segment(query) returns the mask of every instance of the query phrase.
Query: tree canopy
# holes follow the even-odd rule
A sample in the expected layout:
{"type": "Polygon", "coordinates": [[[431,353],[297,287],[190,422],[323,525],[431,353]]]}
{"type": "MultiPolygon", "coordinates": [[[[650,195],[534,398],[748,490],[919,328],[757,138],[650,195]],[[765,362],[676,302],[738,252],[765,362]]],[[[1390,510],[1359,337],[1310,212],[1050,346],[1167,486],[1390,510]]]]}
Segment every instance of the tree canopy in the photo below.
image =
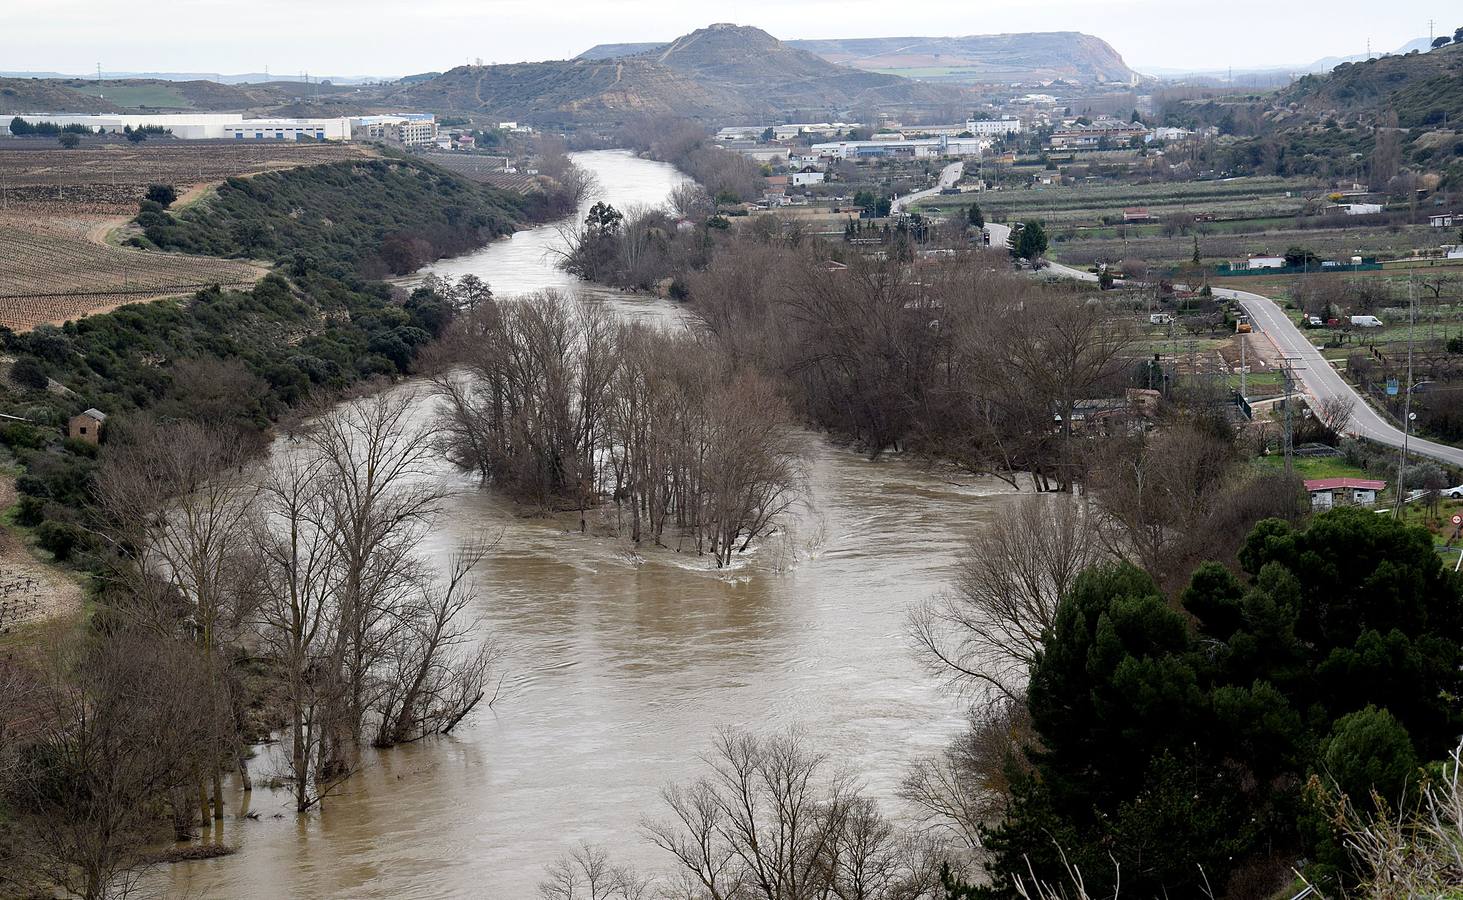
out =
{"type": "Polygon", "coordinates": [[[1457,698],[1463,690],[1463,621],[1458,578],[1441,566],[1427,533],[1361,509],[1341,509],[1319,516],[1304,530],[1274,519],[1256,525],[1239,553],[1243,577],[1213,562],[1196,570],[1176,609],[1167,603],[1150,577],[1131,566],[1115,565],[1087,571],[1063,599],[1043,653],[1032,669],[1027,703],[1040,748],[1028,752],[1032,770],[1017,782],[1006,821],[987,833],[997,896],[1013,888],[1007,873],[1027,873],[1027,859],[1039,880],[1061,881],[1067,859],[1081,870],[1093,895],[1112,890],[1117,862],[1124,892],[1139,896],[1176,895],[1260,878],[1300,852],[1314,860],[1312,876],[1324,880],[1345,876],[1345,864],[1326,821],[1308,804],[1304,788],[1311,775],[1334,783],[1361,803],[1373,787],[1394,803],[1422,760],[1443,758],[1463,726],[1457,698]]]}
{"type": "Polygon", "coordinates": [[[1032,260],[1037,259],[1045,253],[1048,247],[1048,238],[1042,223],[1038,221],[1028,221],[1022,224],[1013,241],[1012,254],[1018,258],[1032,260]]]}

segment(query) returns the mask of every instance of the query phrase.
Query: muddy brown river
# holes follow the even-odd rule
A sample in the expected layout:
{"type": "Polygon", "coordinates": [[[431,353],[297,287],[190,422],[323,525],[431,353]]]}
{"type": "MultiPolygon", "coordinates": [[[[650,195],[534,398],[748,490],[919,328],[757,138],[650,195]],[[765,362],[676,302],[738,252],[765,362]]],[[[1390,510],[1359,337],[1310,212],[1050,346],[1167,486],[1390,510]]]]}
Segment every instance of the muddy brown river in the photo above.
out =
{"type": "MultiPolygon", "coordinates": [[[[259,784],[249,798],[232,789],[219,837],[240,849],[233,856],[172,866],[155,883],[168,897],[278,898],[532,898],[545,865],[582,841],[605,845],[617,859],[651,872],[668,863],[637,834],[640,820],[659,811],[658,791],[667,781],[691,778],[717,726],[799,727],[831,757],[860,774],[869,791],[897,815],[896,785],[912,757],[939,749],[960,728],[960,704],[919,670],[903,634],[907,607],[947,586],[962,537],[1002,502],[1000,483],[945,477],[896,458],[873,461],[813,438],[808,497],[787,530],[730,571],[716,572],[706,560],[661,550],[636,555],[614,538],[582,535],[499,502],[444,464],[439,477],[453,490],[428,548],[445,559],[459,543],[485,533],[502,537],[476,574],[481,622],[509,647],[503,694],[450,737],[381,753],[318,811],[297,817],[287,795],[268,788],[268,754],[253,762],[259,784]]],[[[471,255],[435,265],[441,274],[477,273],[501,296],[550,287],[574,290],[625,315],[675,319],[680,313],[667,301],[584,288],[552,266],[553,226],[523,232],[471,255]]],[[[601,196],[617,206],[659,203],[682,177],[672,168],[618,151],[577,155],[600,178],[601,196]]]]}

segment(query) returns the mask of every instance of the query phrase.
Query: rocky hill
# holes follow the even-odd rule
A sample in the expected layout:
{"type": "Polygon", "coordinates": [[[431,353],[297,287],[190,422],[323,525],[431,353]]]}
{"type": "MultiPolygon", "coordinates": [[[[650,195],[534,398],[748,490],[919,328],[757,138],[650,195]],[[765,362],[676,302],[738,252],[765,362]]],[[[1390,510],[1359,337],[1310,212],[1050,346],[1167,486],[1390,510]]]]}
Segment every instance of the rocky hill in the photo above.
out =
{"type": "Polygon", "coordinates": [[[1397,125],[1406,128],[1463,124],[1463,45],[1453,44],[1436,50],[1375,58],[1367,61],[1342,64],[1326,75],[1307,75],[1279,93],[1275,101],[1278,108],[1292,111],[1304,117],[1367,121],[1389,119],[1393,112],[1397,117],[1397,125]]]}
{"type": "MultiPolygon", "coordinates": [[[[1054,32],[953,37],[905,37],[786,41],[784,47],[807,51],[835,64],[879,73],[953,84],[1031,83],[1059,80],[1087,83],[1130,83],[1137,75],[1114,49],[1099,37],[1073,32],[1054,32]]],[[[580,55],[580,59],[608,59],[666,50],[667,44],[601,44],[580,55]]]]}
{"type": "Polygon", "coordinates": [[[555,61],[485,66],[460,66],[419,84],[407,86],[390,96],[392,100],[412,107],[447,112],[479,113],[502,119],[526,119],[541,123],[587,121],[603,121],[634,113],[671,114],[695,118],[708,116],[720,110],[733,115],[747,114],[748,103],[731,92],[700,84],[662,65],[643,59],[628,59],[555,61]]]}
{"type": "Polygon", "coordinates": [[[962,107],[962,91],[834,64],[809,52],[792,47],[757,28],[715,24],[649,50],[623,55],[583,55],[575,60],[506,65],[460,67],[424,83],[404,88],[390,99],[429,109],[474,112],[540,121],[603,121],[635,113],[668,113],[699,118],[756,117],[800,113],[832,117],[856,109],[925,109],[962,107]]]}

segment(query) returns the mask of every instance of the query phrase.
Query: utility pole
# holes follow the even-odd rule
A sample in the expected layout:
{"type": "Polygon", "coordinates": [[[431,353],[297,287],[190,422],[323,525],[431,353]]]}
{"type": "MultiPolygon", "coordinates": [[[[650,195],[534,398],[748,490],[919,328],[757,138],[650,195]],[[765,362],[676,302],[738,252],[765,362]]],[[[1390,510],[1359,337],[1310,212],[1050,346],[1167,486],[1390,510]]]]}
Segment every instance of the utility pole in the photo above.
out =
{"type": "Polygon", "coordinates": [[[1241,348],[1240,387],[1240,394],[1242,399],[1247,398],[1247,365],[1246,356],[1247,336],[1243,334],[1239,334],[1239,341],[1241,348]]]}
{"type": "Polygon", "coordinates": [[[1412,276],[1409,274],[1409,324],[1407,372],[1406,381],[1407,387],[1404,397],[1403,426],[1404,439],[1400,448],[1394,514],[1397,519],[1401,517],[1405,501],[1405,490],[1404,475],[1409,446],[1410,424],[1412,419],[1411,402],[1413,391],[1413,359],[1416,306],[1416,301],[1412,276]]]}
{"type": "Polygon", "coordinates": [[[1288,479],[1293,475],[1293,399],[1292,395],[1294,384],[1290,360],[1286,359],[1282,363],[1281,371],[1283,380],[1284,394],[1284,413],[1283,450],[1285,473],[1288,479]]]}

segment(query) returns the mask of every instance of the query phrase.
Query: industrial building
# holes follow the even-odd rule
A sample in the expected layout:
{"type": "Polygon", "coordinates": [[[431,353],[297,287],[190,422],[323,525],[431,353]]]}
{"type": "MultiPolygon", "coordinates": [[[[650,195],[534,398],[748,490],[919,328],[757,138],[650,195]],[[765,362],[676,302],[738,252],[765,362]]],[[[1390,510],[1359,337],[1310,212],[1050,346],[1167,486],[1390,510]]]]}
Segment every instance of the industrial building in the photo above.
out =
{"type": "Polygon", "coordinates": [[[14,117],[32,124],[48,122],[61,126],[80,125],[97,132],[121,133],[126,128],[159,127],[169,130],[176,138],[187,139],[223,138],[223,128],[227,125],[241,123],[244,118],[242,114],[234,113],[187,114],[114,114],[92,115],[53,113],[25,113],[14,117]]]}
{"type": "Polygon", "coordinates": [[[350,119],[342,117],[323,119],[249,119],[223,126],[223,137],[229,139],[249,139],[298,140],[302,138],[335,141],[349,141],[351,137],[350,119]]]}
{"type": "Polygon", "coordinates": [[[861,141],[843,141],[815,144],[811,147],[811,152],[821,157],[852,159],[881,157],[904,158],[936,158],[946,156],[981,156],[991,143],[989,138],[962,138],[942,136],[937,138],[919,139],[896,139],[861,141]]]}
{"type": "Polygon", "coordinates": [[[347,118],[272,118],[247,119],[239,113],[182,114],[117,114],[87,115],[48,113],[24,113],[17,117],[30,123],[51,122],[61,126],[80,125],[97,132],[120,133],[127,128],[157,127],[165,129],[177,138],[190,140],[209,139],[252,139],[297,140],[304,138],[320,140],[347,141],[351,139],[351,120],[347,118]]]}
{"type": "Polygon", "coordinates": [[[157,127],[165,129],[176,138],[189,140],[212,139],[248,140],[314,140],[347,141],[353,139],[383,139],[406,146],[418,146],[432,144],[438,135],[435,117],[430,114],[402,114],[373,116],[326,118],[248,118],[238,113],[174,114],[112,114],[90,115],[55,113],[24,113],[17,117],[31,123],[50,122],[60,126],[80,125],[97,132],[120,133],[127,128],[157,127]]]}

